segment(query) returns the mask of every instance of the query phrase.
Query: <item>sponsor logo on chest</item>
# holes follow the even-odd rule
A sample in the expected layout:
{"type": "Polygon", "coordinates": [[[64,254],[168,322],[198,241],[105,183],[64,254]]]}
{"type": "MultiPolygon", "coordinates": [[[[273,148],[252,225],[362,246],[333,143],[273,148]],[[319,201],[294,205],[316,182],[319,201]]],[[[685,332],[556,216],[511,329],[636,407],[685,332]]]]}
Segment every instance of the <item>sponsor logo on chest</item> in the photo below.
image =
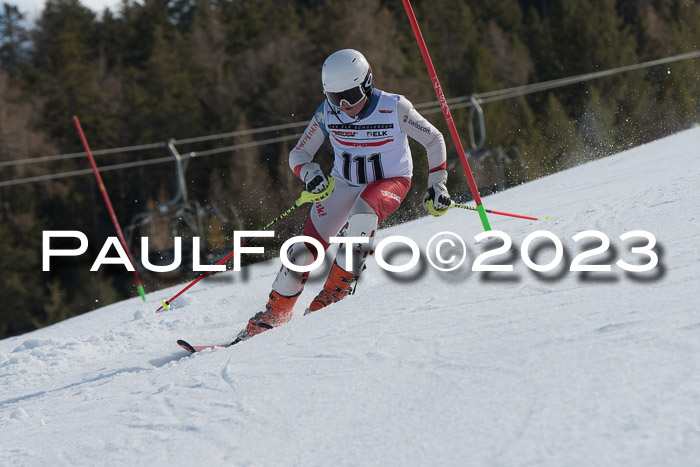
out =
{"type": "Polygon", "coordinates": [[[357,133],[358,132],[350,131],[334,130],[333,133],[334,135],[342,137],[355,137],[357,133]]]}

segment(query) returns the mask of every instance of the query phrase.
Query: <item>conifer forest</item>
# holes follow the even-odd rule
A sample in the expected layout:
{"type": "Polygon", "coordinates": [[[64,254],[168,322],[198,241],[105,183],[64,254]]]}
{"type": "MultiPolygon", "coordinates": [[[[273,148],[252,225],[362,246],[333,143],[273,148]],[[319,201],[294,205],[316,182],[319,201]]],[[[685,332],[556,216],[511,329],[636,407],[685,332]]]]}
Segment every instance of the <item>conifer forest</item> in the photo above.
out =
{"type": "MultiPolygon", "coordinates": [[[[92,273],[90,268],[107,238],[116,234],[71,117],[79,116],[116,213],[138,264],[141,253],[140,237],[148,234],[150,261],[172,262],[173,236],[183,236],[183,269],[167,274],[138,269],[147,294],[156,294],[158,289],[192,280],[192,236],[202,237],[203,261],[213,264],[231,250],[234,230],[258,230],[290,206],[304,187],[288,167],[288,153],[322,101],[321,66],[328,55],[341,48],[356,48],[370,60],[376,88],[406,96],[445,136],[448,151],[449,189],[455,199],[470,201],[469,188],[403,6],[400,0],[123,0],[118,9],[93,12],[76,0],[49,0],[33,21],[11,0],[0,3],[0,279],[0,338],[20,334],[135,295],[133,276],[120,265],[107,265],[92,273]],[[42,231],[81,230],[89,240],[88,252],[78,257],[53,258],[51,271],[42,271],[42,231]]],[[[411,1],[446,97],[459,103],[477,95],[630,66],[700,50],[700,0],[415,0],[411,1]]],[[[454,105],[453,116],[482,194],[531,180],[680,131],[700,122],[700,57],[601,76],[547,89],[482,101],[484,127],[481,131],[473,106],[454,105]]],[[[399,211],[384,222],[393,224],[425,215],[420,204],[427,182],[427,161],[422,147],[411,142],[415,169],[410,196],[399,211]]],[[[260,243],[275,245],[300,232],[309,209],[299,209],[275,227],[276,239],[260,243]]],[[[331,146],[326,143],[316,157],[325,170],[332,166],[331,146]]],[[[64,248],[77,247],[67,239],[64,248]]]]}

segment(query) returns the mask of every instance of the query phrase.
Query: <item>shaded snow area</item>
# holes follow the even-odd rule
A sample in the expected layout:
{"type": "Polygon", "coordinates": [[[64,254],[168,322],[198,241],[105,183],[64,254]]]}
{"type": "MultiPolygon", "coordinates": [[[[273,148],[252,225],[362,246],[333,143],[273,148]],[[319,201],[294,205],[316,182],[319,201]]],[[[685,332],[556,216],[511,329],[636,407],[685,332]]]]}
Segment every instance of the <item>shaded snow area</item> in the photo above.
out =
{"type": "MultiPolygon", "coordinates": [[[[312,316],[300,316],[326,278],[319,269],[308,283],[290,323],[231,348],[208,350],[191,356],[174,343],[179,337],[196,344],[228,343],[253,313],[262,309],[279,266],[278,260],[210,277],[175,301],[170,311],[155,313],[161,299],[172,297],[181,287],[149,292],[147,304],[136,297],[38,331],[0,341],[0,465],[394,465],[651,465],[698,465],[700,457],[700,250],[698,246],[700,186],[700,127],[658,141],[484,198],[486,208],[552,219],[533,221],[490,215],[492,229],[506,232],[514,242],[508,253],[486,260],[484,264],[514,264],[513,272],[472,272],[476,256],[503,245],[502,240],[474,241],[483,228],[476,212],[454,209],[441,218],[425,218],[378,232],[378,241],[392,235],[410,236],[420,247],[423,260],[409,273],[387,273],[372,256],[355,295],[312,316]],[[562,263],[550,272],[534,272],[521,256],[523,240],[538,229],[554,233],[563,243],[562,263]],[[457,233],[466,242],[467,260],[454,272],[438,272],[425,259],[428,239],[442,231],[457,233]],[[578,254],[602,245],[593,237],[574,242],[572,236],[592,229],[608,236],[611,247],[581,264],[611,264],[611,272],[573,272],[568,269],[578,254]],[[617,265],[618,259],[635,266],[650,262],[649,256],[631,251],[648,243],[642,237],[623,241],[619,236],[639,229],[655,235],[658,265],[649,272],[626,272],[617,265]]],[[[535,263],[544,265],[556,258],[552,241],[539,238],[526,249],[535,263]]],[[[385,250],[384,258],[397,265],[409,261],[409,249],[385,250]]],[[[442,258],[460,254],[443,243],[442,258]]]]}

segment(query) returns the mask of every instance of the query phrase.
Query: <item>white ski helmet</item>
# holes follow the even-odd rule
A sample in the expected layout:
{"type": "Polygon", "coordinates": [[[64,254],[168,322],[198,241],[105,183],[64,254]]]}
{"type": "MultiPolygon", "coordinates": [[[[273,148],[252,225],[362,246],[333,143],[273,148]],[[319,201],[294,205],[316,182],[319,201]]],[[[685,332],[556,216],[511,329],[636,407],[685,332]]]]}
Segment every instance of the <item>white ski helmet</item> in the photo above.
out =
{"type": "Polygon", "coordinates": [[[340,107],[343,100],[352,106],[360,102],[362,98],[371,94],[373,87],[373,83],[371,67],[365,57],[358,51],[351,49],[344,49],[331,54],[323,64],[322,75],[323,90],[329,102],[336,107],[340,107]]]}

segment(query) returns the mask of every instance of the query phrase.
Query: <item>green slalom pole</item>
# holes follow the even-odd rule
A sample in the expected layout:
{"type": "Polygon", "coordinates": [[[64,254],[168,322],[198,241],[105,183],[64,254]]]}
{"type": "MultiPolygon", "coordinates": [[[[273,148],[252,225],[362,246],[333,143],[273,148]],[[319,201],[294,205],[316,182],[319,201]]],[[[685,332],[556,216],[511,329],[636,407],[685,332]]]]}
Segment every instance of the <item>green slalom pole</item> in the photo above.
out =
{"type": "Polygon", "coordinates": [[[487,231],[491,230],[490,224],[486,213],[487,212],[482,203],[477,206],[477,210],[479,214],[480,218],[485,229],[487,231]]]}

